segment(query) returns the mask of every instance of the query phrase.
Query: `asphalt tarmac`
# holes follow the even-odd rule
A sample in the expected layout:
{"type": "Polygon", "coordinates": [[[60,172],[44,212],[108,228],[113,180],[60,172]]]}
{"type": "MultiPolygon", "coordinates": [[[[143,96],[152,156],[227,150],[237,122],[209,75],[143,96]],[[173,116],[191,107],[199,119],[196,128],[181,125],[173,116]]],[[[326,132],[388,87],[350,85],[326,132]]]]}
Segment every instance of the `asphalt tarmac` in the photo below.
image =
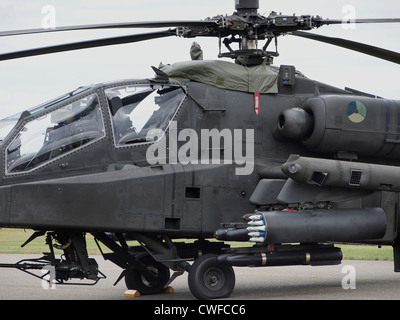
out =
{"type": "MultiPolygon", "coordinates": [[[[400,273],[394,273],[393,261],[352,261],[348,260],[337,266],[319,266],[315,267],[307,266],[250,268],[235,268],[236,285],[232,295],[226,302],[233,300],[238,301],[255,300],[400,300],[400,273]]],[[[41,280],[16,269],[0,268],[0,300],[129,300],[138,301],[149,300],[194,300],[187,283],[187,273],[177,278],[171,285],[175,292],[150,296],[130,297],[124,297],[126,288],[123,280],[115,286],[113,284],[120,274],[121,270],[111,262],[105,260],[100,256],[96,256],[99,268],[108,278],[102,279],[94,286],[70,285],[62,285],[56,284],[54,289],[48,288],[41,280]]],[[[30,255],[0,254],[0,263],[14,263],[25,258],[39,257],[30,255]]],[[[35,273],[41,276],[41,269],[35,273]]]]}

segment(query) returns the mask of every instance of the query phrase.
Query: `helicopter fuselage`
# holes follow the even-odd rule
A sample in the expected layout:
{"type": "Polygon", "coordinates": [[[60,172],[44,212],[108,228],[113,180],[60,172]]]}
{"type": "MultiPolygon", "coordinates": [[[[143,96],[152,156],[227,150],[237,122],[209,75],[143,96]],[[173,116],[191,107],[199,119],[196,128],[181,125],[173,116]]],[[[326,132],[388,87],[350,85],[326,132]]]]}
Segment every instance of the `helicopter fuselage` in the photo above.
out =
{"type": "MultiPolygon", "coordinates": [[[[88,232],[114,252],[114,256],[105,256],[126,270],[138,270],[149,279],[153,277],[140,263],[148,263],[141,249],[136,248],[132,258],[126,249],[125,239],[135,239],[147,247],[156,261],[178,272],[190,269],[183,261],[200,256],[200,252],[221,252],[221,245],[205,244],[204,239],[216,236],[218,240],[253,241],[279,247],[282,242],[302,243],[351,242],[397,246],[399,187],[395,180],[400,148],[398,148],[400,103],[322,84],[295,73],[294,67],[284,66],[276,70],[271,92],[245,91],[190,80],[158,79],[124,81],[85,87],[4,121],[11,129],[4,136],[1,146],[0,227],[32,228],[39,236],[46,232],[60,243],[66,253],[72,242],[81,257],[69,263],[81,265],[78,273],[51,258],[52,264],[61,270],[56,276],[62,281],[74,277],[98,279],[96,264],[85,255],[86,250],[81,234],[88,232]],[[254,238],[245,230],[243,219],[259,212],[260,227],[269,226],[268,232],[257,231],[254,238]],[[180,238],[199,239],[194,245],[175,246],[170,240],[180,238]],[[120,242],[120,246],[105,234],[115,234],[120,242]]],[[[235,252],[215,258],[222,265],[268,265],[337,263],[342,257],[337,248],[309,246],[279,250],[266,260],[262,245],[244,252],[235,252]]],[[[162,277],[161,286],[169,280],[162,277]]]]}
{"type": "MultiPolygon", "coordinates": [[[[255,93],[239,92],[195,82],[184,83],[185,91],[180,88],[176,82],[130,81],[93,86],[33,113],[23,115],[2,143],[2,174],[0,222],[2,226],[44,229],[72,228],[87,231],[130,232],[165,232],[182,237],[210,237],[223,222],[240,220],[243,214],[255,211],[249,200],[260,179],[287,179],[279,168],[291,154],[324,158],[336,158],[342,153],[345,158],[347,146],[364,151],[369,161],[382,164],[382,158],[373,159],[374,153],[380,156],[394,151],[395,159],[387,161],[391,165],[397,158],[397,145],[387,141],[399,132],[390,133],[399,126],[384,119],[386,126],[382,130],[363,134],[365,123],[361,124],[361,128],[345,131],[347,122],[351,125],[357,124],[347,118],[347,105],[352,101],[367,100],[369,113],[385,108],[388,116],[397,111],[400,104],[386,100],[355,96],[348,92],[298,76],[295,85],[286,85],[280,76],[279,93],[260,94],[259,111],[255,111],[255,93]],[[11,160],[15,141],[28,132],[28,127],[47,116],[56,119],[55,112],[71,105],[71,101],[82,101],[94,95],[98,98],[98,119],[102,124],[95,123],[99,134],[87,143],[77,142],[70,150],[38,160],[36,164],[24,165],[23,160],[11,160]],[[157,142],[141,140],[118,144],[110,101],[106,95],[107,89],[122,88],[172,88],[180,92],[181,98],[170,119],[174,126],[163,129],[157,142]],[[313,116],[321,117],[316,111],[327,112],[327,129],[323,122],[316,122],[309,137],[301,137],[282,142],[273,135],[283,111],[300,108],[314,99],[331,102],[328,107],[311,105],[313,116]],[[246,166],[252,169],[249,174],[237,174],[237,170],[246,166]],[[235,146],[240,147],[241,165],[235,159],[235,146]],[[149,161],[148,156],[160,153],[164,149],[166,154],[149,161]],[[217,140],[203,133],[212,131],[216,134],[217,140]],[[178,133],[187,129],[185,140],[178,133]],[[251,137],[245,134],[250,128],[255,133],[251,137]],[[339,128],[329,127],[329,121],[339,128]],[[353,136],[358,129],[360,137],[353,136]],[[343,110],[338,111],[341,102],[343,110]],[[325,142],[317,134],[324,136],[325,142]],[[201,138],[210,140],[205,143],[201,138]]],[[[79,133],[84,138],[95,132],[86,119],[79,133]]],[[[62,140],[52,150],[65,148],[62,140]]],[[[372,122],[379,126],[379,118],[373,115],[372,122]]],[[[27,141],[15,148],[21,148],[32,141],[27,141]]],[[[358,155],[349,148],[350,157],[358,155]]],[[[35,159],[45,152],[38,150],[35,159]]]]}

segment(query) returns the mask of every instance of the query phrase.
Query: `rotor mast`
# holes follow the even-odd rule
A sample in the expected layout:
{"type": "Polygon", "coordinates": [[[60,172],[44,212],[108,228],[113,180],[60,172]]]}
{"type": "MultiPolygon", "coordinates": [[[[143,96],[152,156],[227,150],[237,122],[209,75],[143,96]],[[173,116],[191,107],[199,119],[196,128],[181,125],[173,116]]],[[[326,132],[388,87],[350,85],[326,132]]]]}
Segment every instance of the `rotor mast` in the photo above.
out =
{"type": "MultiPolygon", "coordinates": [[[[221,16],[215,18],[223,19],[222,20],[226,26],[235,32],[223,32],[224,36],[230,35],[230,38],[225,38],[223,42],[229,52],[222,53],[220,48],[219,58],[226,57],[235,59],[237,63],[245,65],[255,65],[260,64],[264,61],[265,55],[258,48],[258,38],[257,29],[253,26],[257,26],[261,19],[262,19],[258,13],[259,5],[259,0],[235,0],[235,7],[236,11],[230,16],[223,17],[221,16]],[[230,45],[235,42],[239,44],[239,50],[233,50],[230,45]]],[[[220,36],[219,34],[221,44],[221,33],[220,36]]]]}
{"type": "Polygon", "coordinates": [[[259,4],[259,0],[235,0],[235,8],[239,14],[247,15],[246,14],[256,15],[258,14],[259,4]]]}
{"type": "MultiPolygon", "coordinates": [[[[259,0],[235,0],[235,9],[236,9],[239,16],[257,16],[258,14],[259,4],[259,0]]],[[[245,50],[253,50],[257,49],[257,39],[251,39],[245,36],[243,36],[241,43],[241,48],[245,50]]]]}

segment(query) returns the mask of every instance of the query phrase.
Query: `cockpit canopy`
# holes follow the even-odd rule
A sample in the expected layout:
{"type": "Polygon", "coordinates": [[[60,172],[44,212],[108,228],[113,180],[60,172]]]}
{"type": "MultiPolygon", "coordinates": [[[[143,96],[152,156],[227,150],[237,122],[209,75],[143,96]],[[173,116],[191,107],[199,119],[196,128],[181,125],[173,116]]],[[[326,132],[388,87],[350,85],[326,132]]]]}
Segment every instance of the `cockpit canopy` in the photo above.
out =
{"type": "Polygon", "coordinates": [[[80,88],[75,91],[17,115],[0,120],[0,140],[6,139],[5,160],[5,171],[6,175],[29,172],[55,159],[73,152],[105,138],[107,134],[107,128],[112,127],[113,140],[116,147],[138,144],[149,143],[161,138],[160,132],[164,133],[176,114],[186,95],[179,85],[155,85],[148,83],[130,83],[80,88]],[[107,113],[111,116],[111,125],[106,125],[107,113]],[[104,99],[107,103],[102,106],[104,99]]]}
{"type": "Polygon", "coordinates": [[[125,86],[113,87],[105,90],[106,95],[112,117],[112,121],[114,133],[115,143],[118,146],[135,143],[154,141],[154,129],[159,129],[165,131],[185,96],[185,94],[179,86],[168,86],[129,85],[125,86]]]}
{"type": "Polygon", "coordinates": [[[60,108],[44,114],[27,122],[8,146],[6,150],[6,173],[26,172],[46,162],[70,151],[74,150],[91,142],[100,139],[105,136],[104,123],[101,112],[99,100],[98,96],[94,93],[60,108]]]}

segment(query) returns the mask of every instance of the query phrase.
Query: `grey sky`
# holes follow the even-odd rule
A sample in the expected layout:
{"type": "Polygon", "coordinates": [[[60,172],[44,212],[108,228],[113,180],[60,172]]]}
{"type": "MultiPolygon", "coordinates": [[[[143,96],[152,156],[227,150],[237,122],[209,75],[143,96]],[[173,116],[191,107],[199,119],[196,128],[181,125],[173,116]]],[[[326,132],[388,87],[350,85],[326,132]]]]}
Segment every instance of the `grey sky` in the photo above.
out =
{"type": "MultiPolygon", "coordinates": [[[[157,66],[160,62],[171,63],[190,59],[189,50],[193,39],[168,38],[132,44],[92,49],[0,62],[0,119],[38,104],[83,85],[120,79],[153,77],[153,73],[150,66],[157,66]]],[[[202,19],[220,14],[231,14],[234,10],[234,0],[205,0],[201,1],[187,0],[146,0],[82,1],[40,0],[34,1],[10,0],[1,0],[0,5],[0,30],[9,30],[31,28],[40,28],[45,15],[41,12],[44,6],[51,5],[56,9],[55,21],[57,26],[113,22],[202,19]]],[[[389,98],[400,99],[398,74],[400,73],[400,66],[336,47],[290,36],[280,37],[279,46],[280,57],[275,59],[274,65],[293,64],[308,77],[342,88],[346,86],[389,98]]],[[[345,15],[342,11],[347,4],[355,8],[356,18],[377,18],[400,17],[400,3],[396,0],[385,0],[378,2],[370,0],[320,1],[312,0],[294,1],[280,1],[260,0],[260,13],[268,15],[272,10],[286,14],[303,14],[320,15],[325,18],[341,18],[345,15]]],[[[339,26],[328,26],[313,32],[332,36],[341,37],[382,47],[400,52],[400,24],[381,24],[379,25],[357,25],[356,29],[346,30],[339,26]]],[[[0,52],[8,52],[26,48],[134,33],[146,32],[149,30],[95,31],[66,32],[54,34],[7,37],[0,38],[0,52]]],[[[217,39],[195,38],[203,48],[205,59],[217,59],[217,39]]]]}

